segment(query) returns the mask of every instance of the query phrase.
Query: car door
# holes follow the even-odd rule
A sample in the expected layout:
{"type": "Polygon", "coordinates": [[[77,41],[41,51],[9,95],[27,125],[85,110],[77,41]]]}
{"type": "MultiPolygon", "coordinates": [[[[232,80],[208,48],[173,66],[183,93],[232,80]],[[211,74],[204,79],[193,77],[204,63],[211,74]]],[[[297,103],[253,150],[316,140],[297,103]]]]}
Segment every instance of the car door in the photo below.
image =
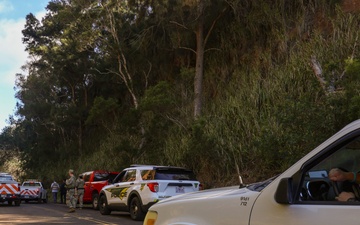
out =
{"type": "Polygon", "coordinates": [[[360,211],[360,200],[353,202],[340,202],[336,200],[337,192],[335,187],[340,188],[340,192],[344,191],[357,193],[355,191],[360,185],[349,181],[335,183],[329,180],[328,173],[332,168],[340,168],[345,171],[360,172],[360,131],[356,131],[344,136],[325,146],[323,150],[296,168],[296,165],[288,170],[288,175],[295,168],[293,175],[289,178],[283,177],[265,188],[257,199],[253,207],[251,218],[249,225],[256,225],[264,224],[271,225],[284,224],[299,225],[307,224],[346,225],[360,224],[358,214],[360,211]],[[275,201],[275,194],[280,183],[284,179],[290,185],[287,190],[282,189],[290,199],[289,203],[281,204],[275,201]]]}
{"type": "Polygon", "coordinates": [[[90,175],[91,177],[92,172],[89,172],[81,174],[83,175],[84,183],[85,184],[84,187],[84,194],[83,201],[86,202],[91,202],[92,198],[92,192],[90,180],[90,175]]]}
{"type": "Polygon", "coordinates": [[[129,169],[120,173],[118,177],[116,178],[116,182],[112,187],[107,190],[111,192],[111,196],[108,200],[108,204],[113,206],[120,207],[128,204],[127,203],[128,195],[134,185],[136,178],[136,169],[129,169]]]}

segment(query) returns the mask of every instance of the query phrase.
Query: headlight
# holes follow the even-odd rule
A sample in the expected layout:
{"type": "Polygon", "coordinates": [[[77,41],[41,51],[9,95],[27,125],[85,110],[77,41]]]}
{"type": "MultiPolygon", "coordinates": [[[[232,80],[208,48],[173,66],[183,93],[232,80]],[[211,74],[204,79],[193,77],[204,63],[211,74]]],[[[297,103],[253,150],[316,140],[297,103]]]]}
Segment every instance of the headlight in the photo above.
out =
{"type": "Polygon", "coordinates": [[[157,218],[157,212],[153,211],[148,211],[144,220],[144,221],[143,225],[155,225],[157,218]]]}

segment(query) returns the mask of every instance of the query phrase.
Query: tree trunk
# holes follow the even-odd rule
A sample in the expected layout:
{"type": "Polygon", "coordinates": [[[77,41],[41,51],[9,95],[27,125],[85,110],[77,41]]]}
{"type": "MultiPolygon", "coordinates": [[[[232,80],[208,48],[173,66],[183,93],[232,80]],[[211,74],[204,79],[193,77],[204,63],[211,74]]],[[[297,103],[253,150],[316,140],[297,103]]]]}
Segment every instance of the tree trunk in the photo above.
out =
{"type": "Polygon", "coordinates": [[[198,13],[199,17],[198,28],[196,32],[196,41],[197,45],[196,54],[196,66],[194,82],[194,117],[196,118],[200,116],[201,115],[202,105],[202,91],[203,75],[204,53],[204,19],[203,15],[204,7],[204,1],[200,0],[198,7],[198,13]]]}

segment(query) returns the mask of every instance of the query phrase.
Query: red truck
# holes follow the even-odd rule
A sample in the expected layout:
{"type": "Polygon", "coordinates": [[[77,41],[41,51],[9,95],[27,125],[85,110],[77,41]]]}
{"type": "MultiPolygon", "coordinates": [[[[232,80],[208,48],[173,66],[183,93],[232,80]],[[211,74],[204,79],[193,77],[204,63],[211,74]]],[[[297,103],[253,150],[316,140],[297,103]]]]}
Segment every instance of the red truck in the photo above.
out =
{"type": "Polygon", "coordinates": [[[116,172],[101,170],[93,170],[95,171],[90,171],[82,173],[83,178],[85,182],[84,189],[84,195],[83,200],[84,204],[92,204],[93,209],[97,209],[99,208],[98,204],[98,200],[99,194],[102,188],[107,185],[112,183],[112,181],[119,173],[120,172],[116,172]]]}

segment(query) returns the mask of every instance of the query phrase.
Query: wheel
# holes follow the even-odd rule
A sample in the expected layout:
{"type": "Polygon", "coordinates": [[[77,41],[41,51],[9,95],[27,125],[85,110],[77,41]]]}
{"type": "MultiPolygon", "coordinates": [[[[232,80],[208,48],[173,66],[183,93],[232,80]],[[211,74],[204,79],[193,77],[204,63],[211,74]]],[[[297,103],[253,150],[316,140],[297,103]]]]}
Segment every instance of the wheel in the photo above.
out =
{"type": "Polygon", "coordinates": [[[30,200],[25,200],[25,203],[28,203],[29,201],[30,200]]]}
{"type": "Polygon", "coordinates": [[[140,199],[138,197],[134,197],[131,201],[129,211],[132,219],[135,220],[139,221],[140,220],[144,220],[146,213],[142,210],[141,203],[140,199]]]}
{"type": "Polygon", "coordinates": [[[103,215],[108,215],[112,212],[111,211],[108,207],[108,205],[107,200],[105,195],[102,195],[99,200],[99,205],[98,203],[100,213],[103,215]]]}
{"type": "Polygon", "coordinates": [[[15,202],[15,206],[20,206],[21,200],[16,200],[15,202]]]}
{"type": "Polygon", "coordinates": [[[93,209],[98,210],[99,208],[99,197],[98,193],[93,193],[92,198],[92,205],[93,209]]]}
{"type": "Polygon", "coordinates": [[[12,201],[10,199],[8,202],[8,205],[12,206],[10,205],[12,205],[12,201]]]}

